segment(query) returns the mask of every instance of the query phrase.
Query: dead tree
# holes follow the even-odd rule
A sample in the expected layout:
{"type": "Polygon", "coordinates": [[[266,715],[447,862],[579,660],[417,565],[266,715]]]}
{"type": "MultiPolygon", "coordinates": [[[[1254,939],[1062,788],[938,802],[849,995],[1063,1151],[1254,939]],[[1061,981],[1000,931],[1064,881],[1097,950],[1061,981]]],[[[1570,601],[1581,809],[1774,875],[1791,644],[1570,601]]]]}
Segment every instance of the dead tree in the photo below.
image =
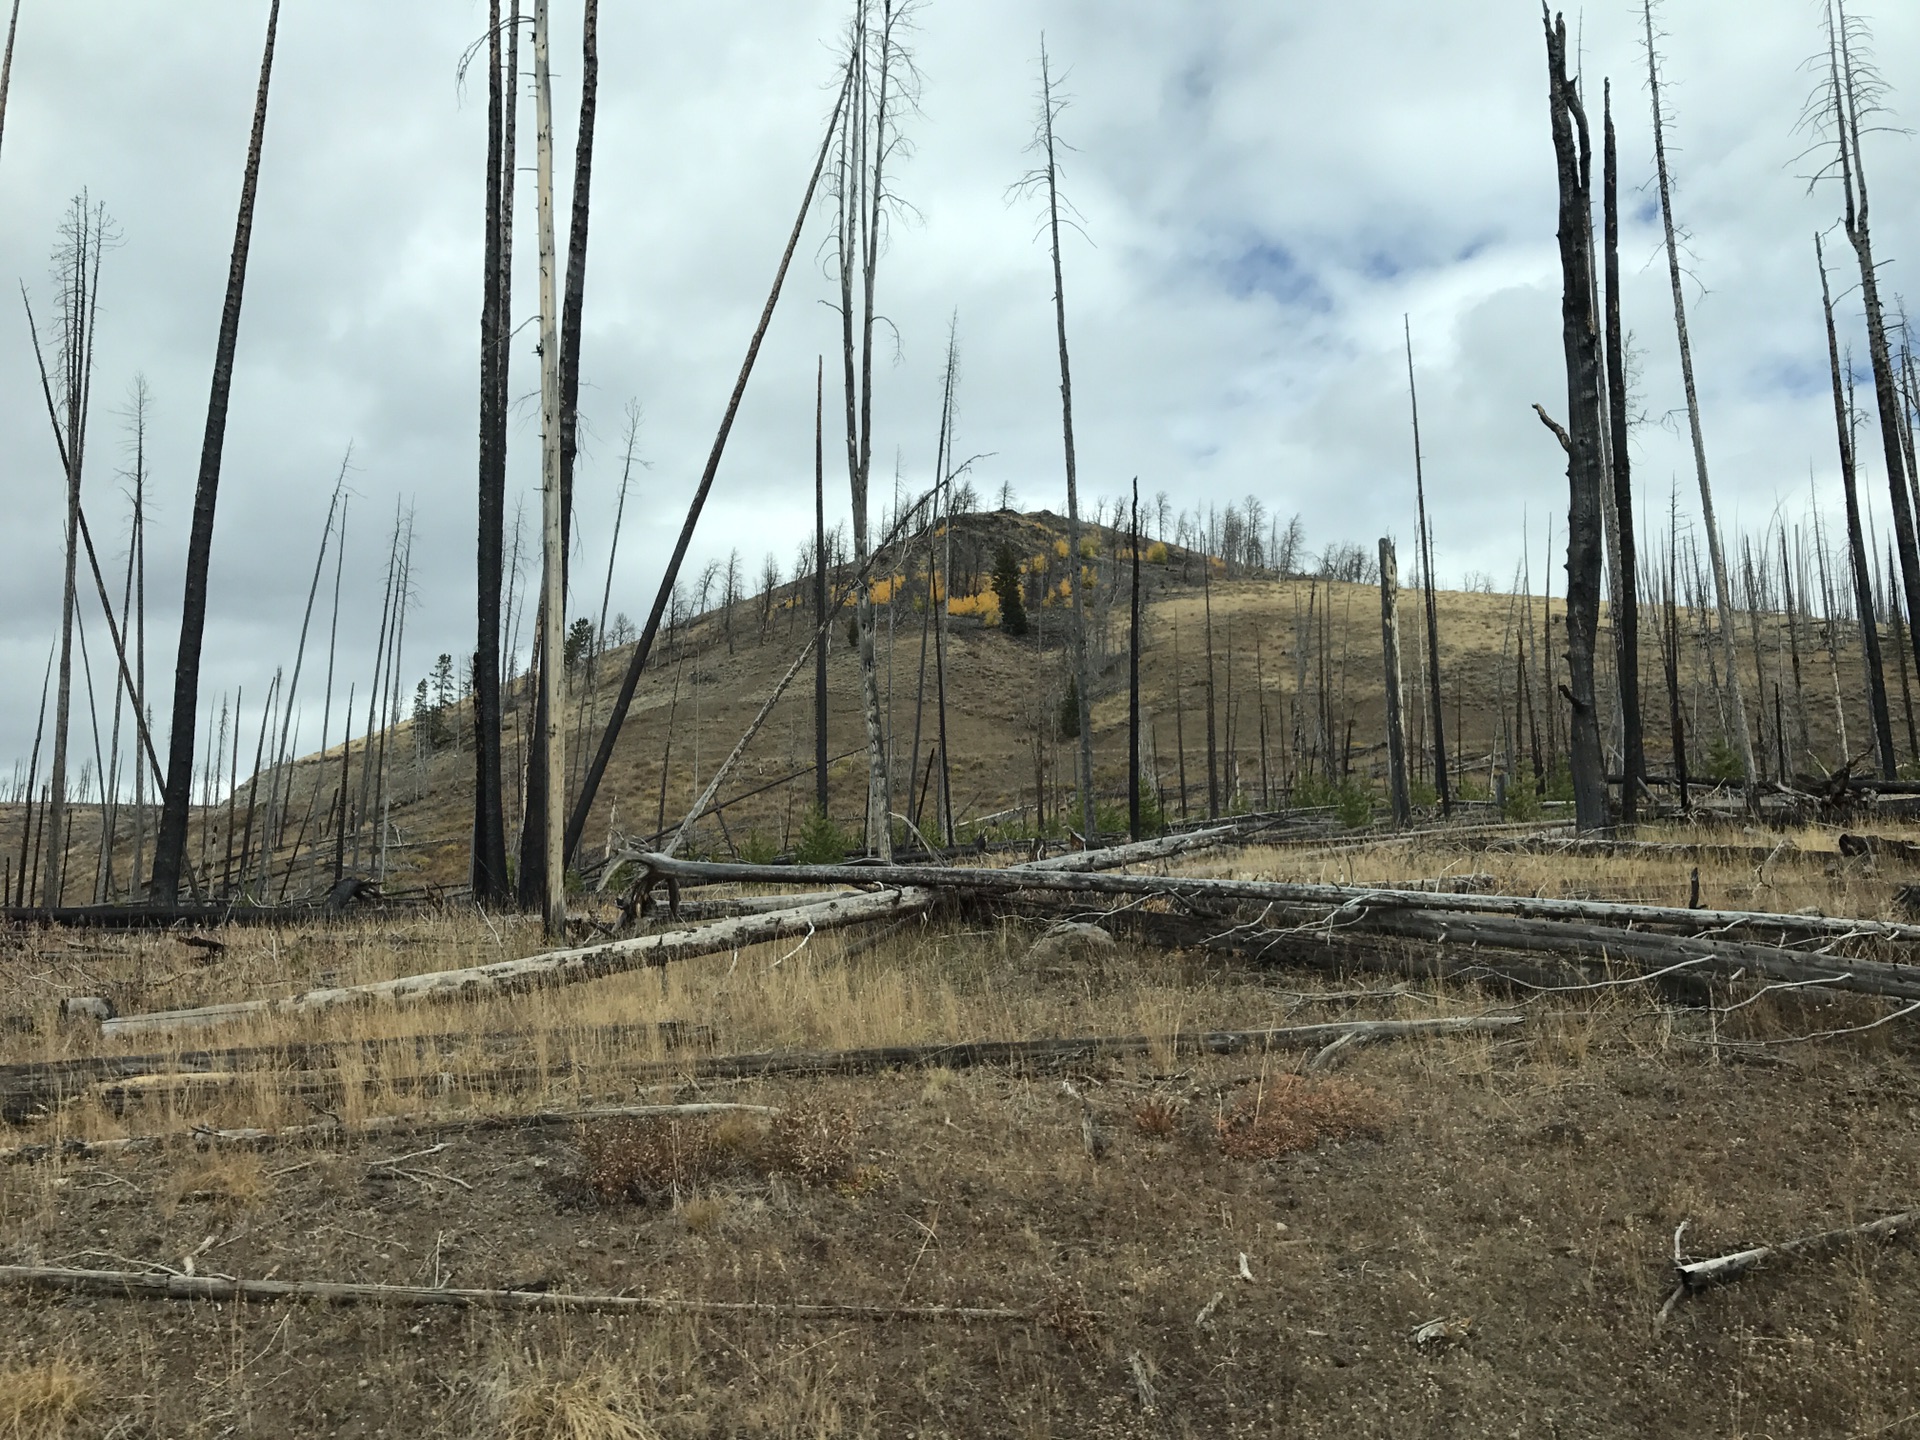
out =
{"type": "Polygon", "coordinates": [[[1073,428],[1070,358],[1066,328],[1060,237],[1060,198],[1058,184],[1058,150],[1062,143],[1055,133],[1055,121],[1067,102],[1055,92],[1043,35],[1040,56],[1042,91],[1038,132],[1031,147],[1042,163],[1014,186],[1016,193],[1045,192],[1053,278],[1067,496],[1069,588],[1073,619],[1069,639],[1072,670],[1079,714],[1078,773],[1082,833],[1090,845],[1095,831],[1090,682],[1081,563],[1076,453],[1073,428]]]}
{"type": "Polygon", "coordinates": [[[3,137],[6,105],[20,4],[20,0],[13,0],[4,55],[0,60],[0,137],[3,137]]]}
{"type": "Polygon", "coordinates": [[[1430,528],[1424,497],[1423,463],[1418,422],[1417,401],[1409,321],[1403,313],[1403,327],[1408,365],[1410,406],[1416,475],[1417,517],[1426,627],[1434,774],[1437,794],[1443,817],[1451,817],[1452,801],[1444,728],[1441,660],[1438,649],[1437,609],[1430,528]]]}
{"type": "Polygon", "coordinates": [[[1402,681],[1397,620],[1398,574],[1395,546],[1390,538],[1379,539],[1379,555],[1386,722],[1392,812],[1396,826],[1405,826],[1411,818],[1410,795],[1406,762],[1405,736],[1402,719],[1402,681]]]}
{"type": "MultiPolygon", "coordinates": [[[[1834,312],[1820,235],[1815,234],[1816,259],[1819,266],[1847,527],[1849,555],[1869,693],[1870,711],[1880,765],[1880,779],[1893,780],[1898,772],[1868,556],[1859,505],[1851,409],[1842,376],[1834,312]]],[[[1830,638],[1829,649],[1837,652],[1837,644],[1830,638]]]]}
{"type": "Polygon", "coordinates": [[[1671,205],[1671,183],[1665,144],[1665,114],[1662,104],[1651,0],[1642,0],[1658,185],[1679,354],[1705,532],[1713,576],[1720,657],[1726,672],[1730,710],[1729,725],[1745,783],[1751,786],[1757,774],[1746,713],[1744,689],[1735,652],[1730,589],[1720,535],[1714,511],[1686,315],[1676,229],[1671,205]]]}
{"type": "Polygon", "coordinates": [[[160,903],[176,903],[185,866],[199,682],[215,512],[254,208],[264,136],[279,0],[271,0],[251,133],[218,340],[189,537],[179,646],[176,664],[165,793],[152,873],[152,895],[160,903]]]}
{"type": "Polygon", "coordinates": [[[469,880],[474,899],[481,905],[500,903],[509,897],[503,795],[501,659],[507,380],[511,332],[510,294],[513,119],[517,109],[518,0],[503,32],[499,0],[491,0],[488,61],[489,93],[482,308],[480,326],[480,394],[478,455],[477,640],[473,672],[475,789],[469,880]],[[509,53],[503,77],[503,39],[509,53]]]}
{"type": "MultiPolygon", "coordinates": [[[[1141,802],[1139,668],[1141,640],[1140,587],[1140,525],[1137,475],[1132,482],[1132,499],[1130,515],[1131,578],[1130,597],[1128,727],[1128,768],[1129,839],[1138,842],[1141,838],[1141,802]]],[[[1264,694],[1262,698],[1263,776],[1264,783],[1264,694]]]]}
{"type": "Polygon", "coordinates": [[[1561,438],[1568,454],[1569,487],[1567,649],[1570,683],[1566,693],[1571,708],[1570,757],[1578,828],[1585,830],[1608,824],[1605,768],[1601,749],[1593,679],[1602,561],[1602,403],[1600,391],[1601,360],[1592,290],[1595,269],[1590,249],[1591,155],[1586,118],[1576,88],[1567,73],[1564,19],[1549,16],[1543,3],[1549,65],[1551,117],[1560,197],[1559,241],[1563,275],[1563,343],[1567,376],[1568,429],[1561,438]]]}
{"type": "Polygon", "coordinates": [[[635,647],[597,748],[567,822],[564,851],[569,858],[576,852],[594,799],[650,655],[704,504],[715,480],[730,432],[769,324],[821,176],[847,105],[854,70],[848,65],[793,226],[694,495],[656,593],[648,618],[635,647]]]}
{"type": "Polygon", "coordinates": [[[1810,103],[1808,118],[1816,128],[1832,132],[1833,156],[1815,179],[1838,176],[1843,196],[1842,224],[1860,268],[1862,301],[1893,517],[1908,615],[1920,615],[1920,544],[1917,540],[1905,449],[1903,408],[1890,352],[1869,223],[1869,191],[1861,146],[1862,120],[1876,112],[1884,85],[1863,52],[1870,38],[1862,18],[1848,16],[1844,0],[1827,0],[1824,9],[1828,48],[1828,74],[1822,89],[1810,103]]]}
{"type": "MultiPolygon", "coordinates": [[[[818,355],[816,371],[816,416],[814,454],[816,513],[814,587],[816,627],[827,624],[826,538],[824,512],[823,388],[824,358],[818,355]]],[[[816,807],[820,817],[828,814],[827,669],[828,643],[824,641],[815,647],[814,723],[816,807]]]]}
{"type": "Polygon", "coordinates": [[[1624,744],[1620,818],[1626,825],[1634,822],[1646,769],[1640,689],[1638,563],[1628,442],[1627,393],[1620,300],[1618,197],[1616,139],[1610,109],[1610,83],[1603,83],[1603,176],[1606,367],[1614,530],[1619,555],[1613,597],[1613,625],[1624,744]]]}

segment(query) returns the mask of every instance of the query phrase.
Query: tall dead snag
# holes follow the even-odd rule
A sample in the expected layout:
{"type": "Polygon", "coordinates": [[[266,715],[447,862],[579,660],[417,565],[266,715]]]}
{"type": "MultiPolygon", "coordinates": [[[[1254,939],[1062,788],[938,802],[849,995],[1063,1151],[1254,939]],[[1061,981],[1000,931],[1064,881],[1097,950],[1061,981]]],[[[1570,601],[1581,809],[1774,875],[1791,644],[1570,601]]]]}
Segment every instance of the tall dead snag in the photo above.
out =
{"type": "Polygon", "coordinates": [[[561,393],[553,218],[551,88],[548,64],[548,0],[536,0],[534,38],[536,78],[538,223],[541,324],[543,579],[539,699],[535,743],[530,749],[527,807],[523,830],[521,892],[525,904],[529,883],[538,883],[547,937],[563,934],[566,916],[563,858],[561,848],[562,797],[557,781],[564,774],[559,686],[564,671],[565,581],[561,460],[561,393]],[[529,858],[538,855],[538,876],[529,876],[529,858]]]}
{"type": "Polygon", "coordinates": [[[1129,839],[1138,842],[1141,838],[1141,802],[1139,668],[1141,640],[1140,623],[1140,534],[1137,475],[1133,480],[1130,519],[1131,578],[1130,597],[1128,731],[1129,743],[1128,757],[1129,839]]]}
{"type": "Polygon", "coordinates": [[[1399,584],[1396,551],[1391,539],[1383,537],[1379,540],[1379,557],[1386,724],[1389,763],[1392,814],[1396,826],[1405,826],[1411,818],[1411,812],[1402,711],[1403,692],[1398,633],[1397,606],[1399,584]]]}
{"type": "Polygon", "coordinates": [[[1920,615],[1920,544],[1917,540],[1903,439],[1905,431],[1902,407],[1890,351],[1869,226],[1869,192],[1861,145],[1862,120],[1877,111],[1885,86],[1863,51],[1871,39],[1863,19],[1847,13],[1844,0],[1826,0],[1824,11],[1828,45],[1826,82],[1810,103],[1807,119],[1817,130],[1830,133],[1834,154],[1815,178],[1838,178],[1842,188],[1844,230],[1856,256],[1861,274],[1861,293],[1894,525],[1908,616],[1920,615]]]}
{"type": "MultiPolygon", "coordinates": [[[[884,243],[884,222],[890,208],[889,163],[904,142],[899,126],[900,111],[912,107],[913,65],[899,38],[913,7],[907,0],[857,0],[849,35],[849,61],[853,75],[848,123],[842,128],[837,170],[838,273],[842,327],[847,456],[855,565],[864,569],[870,549],[868,503],[872,445],[872,364],[878,258],[884,243]]],[[[891,857],[890,779],[877,664],[874,608],[869,585],[856,591],[856,635],[868,753],[866,844],[870,853],[891,857]]]]}
{"type": "MultiPolygon", "coordinates": [[[[824,627],[828,620],[824,507],[823,393],[824,357],[818,355],[816,373],[816,416],[814,454],[816,515],[814,593],[816,627],[824,627]]],[[[816,807],[822,817],[828,814],[827,664],[828,644],[824,641],[815,647],[814,724],[816,807]]],[[[799,600],[796,594],[794,604],[798,609],[799,600]]]]}
{"type": "Polygon", "coordinates": [[[1550,15],[1542,4],[1549,63],[1551,116],[1560,200],[1559,241],[1563,275],[1563,331],[1569,416],[1566,441],[1570,495],[1568,538],[1567,658],[1569,667],[1570,757],[1578,829],[1602,828],[1608,823],[1606,784],[1594,690],[1594,664],[1602,563],[1602,404],[1600,390],[1601,359],[1592,289],[1595,272],[1590,248],[1591,156],[1586,117],[1576,88],[1567,73],[1564,18],[1550,15]]]}
{"type": "Polygon", "coordinates": [[[50,837],[43,869],[43,904],[50,909],[62,904],[67,800],[67,750],[72,691],[72,651],[76,616],[81,487],[91,382],[101,256],[111,228],[103,206],[91,203],[84,192],[74,198],[62,226],[55,259],[59,306],[55,334],[57,388],[48,401],[56,413],[55,428],[64,471],[64,561],[61,629],[59,635],[50,789],[43,825],[50,837]]]}
{"type": "Polygon", "coordinates": [[[1747,718],[1743,684],[1735,651],[1732,602],[1723,549],[1714,509],[1692,360],[1675,223],[1671,203],[1671,182],[1664,137],[1665,116],[1661,98],[1658,60],[1652,16],[1652,0],[1642,0],[1658,186],[1680,362],[1705,530],[1713,576],[1716,611],[1715,621],[1730,705],[1730,725],[1735,752],[1741,759],[1743,780],[1750,788],[1758,775],[1747,718]]]}
{"type": "MultiPolygon", "coordinates": [[[[557,318],[543,298],[543,315],[555,332],[555,413],[542,419],[553,428],[558,533],[547,563],[558,564],[558,575],[544,584],[541,615],[540,678],[534,705],[533,734],[564,736],[560,706],[565,672],[562,637],[565,633],[574,461],[577,448],[577,407],[591,165],[597,86],[597,2],[586,0],[583,36],[583,80],[563,298],[557,318]],[[547,604],[557,593],[558,606],[549,625],[547,604]]],[[[558,817],[549,824],[548,811],[565,816],[565,772],[548,768],[564,748],[561,738],[552,745],[540,744],[529,750],[518,878],[521,904],[529,906],[545,898],[546,909],[553,910],[554,881],[550,875],[562,831],[558,817]]],[[[542,245],[551,245],[551,89],[539,91],[539,103],[549,106],[536,142],[543,146],[542,245]]],[[[535,5],[536,50],[539,46],[545,7],[535,5]]],[[[536,55],[536,70],[544,76],[543,60],[536,55]]],[[[543,266],[551,263],[543,250],[543,266]]],[[[543,269],[543,284],[551,281],[543,269]]]]}
{"type": "Polygon", "coordinates": [[[13,0],[4,55],[0,60],[0,137],[3,137],[6,105],[17,24],[21,0],[13,0]]]}
{"type": "Polygon", "coordinates": [[[570,858],[577,850],[593,802],[678,581],[680,567],[717,474],[732,427],[775,308],[842,117],[846,109],[854,70],[848,65],[795,220],[708,457],[672,553],[662,575],[651,610],[635,647],[596,751],[566,824],[564,853],[570,858]]]}
{"type": "Polygon", "coordinates": [[[1408,367],[1411,422],[1415,462],[1418,535],[1425,614],[1434,772],[1437,795],[1443,817],[1452,816],[1452,797],[1445,738],[1441,659],[1438,650],[1437,610],[1430,529],[1424,497],[1423,461],[1418,422],[1417,397],[1410,334],[1410,321],[1402,314],[1408,367]]]}
{"type": "Polygon", "coordinates": [[[279,0],[271,0],[245,171],[216,352],[189,538],[179,647],[176,664],[166,783],[151,882],[152,898],[161,903],[176,903],[184,870],[193,773],[198,690],[215,511],[254,208],[266,120],[279,0]]]}
{"type": "Polygon", "coordinates": [[[1610,82],[1603,82],[1603,176],[1606,367],[1614,530],[1619,560],[1613,595],[1613,623],[1624,746],[1620,817],[1626,825],[1634,822],[1646,769],[1640,690],[1638,566],[1628,445],[1627,398],[1620,296],[1616,137],[1610,110],[1610,82]]]}
{"type": "Polygon", "coordinates": [[[1068,542],[1068,575],[1072,615],[1070,651],[1078,715],[1078,777],[1082,832],[1090,845],[1095,831],[1090,684],[1081,562],[1076,455],[1073,428],[1070,359],[1066,328],[1060,240],[1060,207],[1057,154],[1061,144],[1055,132],[1055,121],[1067,102],[1055,92],[1043,35],[1040,58],[1042,88],[1039,126],[1032,147],[1042,164],[1014,186],[1016,193],[1045,191],[1053,277],[1067,494],[1068,542]]]}
{"type": "Polygon", "coordinates": [[[514,99],[503,83],[503,40],[518,50],[518,4],[503,37],[500,0],[491,0],[488,61],[489,91],[480,354],[479,452],[478,456],[477,639],[473,672],[475,788],[469,883],[477,904],[502,903],[509,895],[503,805],[501,660],[500,656],[504,539],[505,460],[504,374],[511,327],[505,242],[510,162],[505,155],[507,109],[514,99]]]}
{"type": "MultiPolygon", "coordinates": [[[[1882,780],[1895,779],[1897,765],[1877,622],[1875,599],[1858,497],[1853,431],[1847,394],[1843,383],[1833,306],[1820,235],[1815,235],[1816,258],[1819,265],[1847,527],[1851,571],[1869,690],[1870,708],[1882,780]]],[[[1830,639],[1829,649],[1838,648],[1830,639]]]]}

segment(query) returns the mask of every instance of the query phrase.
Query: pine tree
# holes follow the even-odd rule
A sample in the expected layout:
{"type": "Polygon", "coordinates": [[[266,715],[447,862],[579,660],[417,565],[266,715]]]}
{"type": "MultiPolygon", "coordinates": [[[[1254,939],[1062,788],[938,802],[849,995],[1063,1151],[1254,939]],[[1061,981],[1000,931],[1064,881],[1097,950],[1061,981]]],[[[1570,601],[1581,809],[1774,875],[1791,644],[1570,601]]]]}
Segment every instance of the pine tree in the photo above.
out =
{"type": "Polygon", "coordinates": [[[999,606],[1001,628],[1011,637],[1024,638],[1029,632],[1029,624],[1022,595],[1022,580],[1018,559],[1010,545],[1002,543],[996,552],[992,582],[999,606]]]}

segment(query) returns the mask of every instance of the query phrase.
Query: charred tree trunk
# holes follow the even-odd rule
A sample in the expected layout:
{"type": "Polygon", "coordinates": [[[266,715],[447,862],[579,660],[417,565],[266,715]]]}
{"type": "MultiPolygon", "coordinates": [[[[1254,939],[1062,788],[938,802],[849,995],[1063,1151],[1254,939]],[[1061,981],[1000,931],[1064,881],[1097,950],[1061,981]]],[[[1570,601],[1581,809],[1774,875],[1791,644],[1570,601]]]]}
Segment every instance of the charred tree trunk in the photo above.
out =
{"type": "MultiPolygon", "coordinates": [[[[1139,704],[1140,616],[1140,533],[1137,476],[1133,479],[1130,525],[1131,567],[1129,653],[1128,756],[1129,838],[1137,843],[1141,838],[1140,709],[1139,704]]],[[[1264,712],[1263,708],[1263,775],[1264,779],[1264,712]]]]}
{"type": "Polygon", "coordinates": [[[1646,768],[1640,688],[1638,565],[1628,442],[1627,400],[1620,295],[1616,139],[1610,111],[1610,87],[1603,87],[1603,140],[1606,319],[1605,332],[1613,506],[1619,556],[1617,584],[1613,599],[1613,620],[1623,736],[1623,772],[1620,817],[1624,824],[1634,823],[1646,768]]]}
{"type": "Polygon", "coordinates": [[[1601,356],[1591,287],[1595,269],[1586,241],[1591,203],[1591,153],[1584,110],[1566,69],[1565,21],[1548,17],[1543,4],[1549,63],[1551,115],[1560,193],[1559,241],[1563,275],[1563,341],[1567,374],[1569,486],[1567,645],[1570,680],[1567,696],[1571,707],[1570,756],[1578,828],[1603,828],[1608,822],[1606,787],[1594,690],[1594,654],[1599,606],[1602,548],[1601,356]]]}
{"type": "MultiPolygon", "coordinates": [[[[827,625],[826,547],[824,519],[823,386],[824,361],[821,356],[817,360],[815,445],[814,449],[816,516],[815,554],[815,604],[816,626],[827,625]]],[[[828,812],[827,642],[823,641],[815,650],[814,722],[816,806],[823,818],[828,812]]]]}
{"type": "Polygon", "coordinates": [[[1423,462],[1419,435],[1417,403],[1409,323],[1403,314],[1403,332],[1406,343],[1416,478],[1417,515],[1427,642],[1433,763],[1436,788],[1443,818],[1452,815],[1452,793],[1448,767],[1443,710],[1441,661],[1438,649],[1437,607],[1433,571],[1431,535],[1424,498],[1423,462]]]}
{"type": "Polygon", "coordinates": [[[179,647],[176,664],[166,786],[153,870],[152,894],[161,903],[176,903],[186,861],[187,828],[192,794],[193,751],[214,520],[254,208],[264,136],[279,0],[271,3],[228,280],[216,350],[210,397],[190,530],[179,647]]]}
{"type": "Polygon", "coordinates": [[[1386,722],[1392,812],[1396,826],[1404,826],[1410,821],[1411,811],[1402,710],[1403,691],[1399,647],[1397,608],[1399,583],[1395,546],[1390,539],[1384,537],[1379,540],[1379,555],[1386,722]]]}
{"type": "MultiPolygon", "coordinates": [[[[1848,401],[1842,379],[1834,314],[1820,236],[1815,236],[1816,256],[1821,272],[1822,293],[1839,448],[1854,593],[1868,682],[1870,709],[1882,780],[1896,778],[1897,766],[1869,562],[1858,499],[1853,432],[1848,401]]],[[[1837,650],[1837,644],[1830,640],[1830,650],[1837,650]]]]}

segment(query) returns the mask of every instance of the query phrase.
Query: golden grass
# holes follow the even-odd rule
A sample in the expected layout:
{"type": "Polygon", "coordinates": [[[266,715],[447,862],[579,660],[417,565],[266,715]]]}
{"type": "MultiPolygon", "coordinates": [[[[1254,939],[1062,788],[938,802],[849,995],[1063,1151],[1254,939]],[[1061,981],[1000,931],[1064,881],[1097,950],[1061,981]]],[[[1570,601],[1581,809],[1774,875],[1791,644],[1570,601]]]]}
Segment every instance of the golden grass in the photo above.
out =
{"type": "Polygon", "coordinates": [[[1215,1130],[1222,1152],[1230,1158],[1272,1160],[1313,1148],[1324,1141],[1354,1137],[1377,1137],[1384,1133],[1395,1107],[1383,1096],[1366,1086],[1337,1077],[1314,1079],[1284,1072],[1273,1075],[1214,1119],[1215,1130]]]}
{"type": "Polygon", "coordinates": [[[57,1354],[41,1360],[10,1363],[0,1368],[0,1436],[5,1440],[39,1440],[58,1436],[98,1400],[98,1384],[91,1369],[57,1354]]]}
{"type": "Polygon", "coordinates": [[[628,1378],[610,1368],[596,1365],[566,1376],[552,1375],[543,1367],[521,1365],[502,1372],[488,1390],[497,1434],[503,1440],[651,1440],[659,1433],[646,1421],[628,1378]]]}

